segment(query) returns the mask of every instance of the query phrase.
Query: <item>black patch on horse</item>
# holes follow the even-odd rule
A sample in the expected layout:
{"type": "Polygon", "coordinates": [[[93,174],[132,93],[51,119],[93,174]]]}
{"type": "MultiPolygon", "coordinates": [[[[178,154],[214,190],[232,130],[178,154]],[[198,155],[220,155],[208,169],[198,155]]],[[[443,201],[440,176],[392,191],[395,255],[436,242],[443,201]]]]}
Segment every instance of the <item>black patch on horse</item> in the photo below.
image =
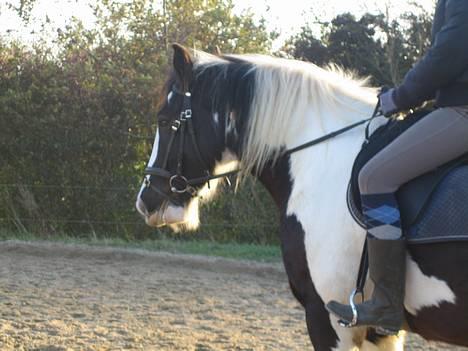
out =
{"type": "Polygon", "coordinates": [[[324,305],[323,301],[315,288],[309,271],[305,246],[305,231],[295,215],[287,216],[287,206],[292,188],[292,181],[290,175],[289,156],[285,155],[276,161],[274,168],[270,162],[261,173],[259,179],[271,194],[280,212],[281,221],[280,232],[281,245],[283,260],[290,287],[294,296],[305,309],[306,321],[310,339],[316,351],[328,351],[337,348],[339,339],[330,322],[330,316],[324,305]]]}
{"type": "MultiPolygon", "coordinates": [[[[196,94],[208,97],[205,101],[210,101],[211,106],[206,106],[214,113],[219,113],[219,118],[220,128],[214,128],[220,131],[224,131],[227,126],[228,118],[233,118],[236,132],[227,135],[226,142],[227,146],[234,151],[239,154],[242,145],[254,95],[255,87],[255,66],[250,62],[233,57],[227,56],[222,56],[223,61],[213,63],[203,64],[195,68],[195,80],[193,84],[192,91],[196,94]]],[[[218,137],[226,137],[223,135],[218,137]]]]}

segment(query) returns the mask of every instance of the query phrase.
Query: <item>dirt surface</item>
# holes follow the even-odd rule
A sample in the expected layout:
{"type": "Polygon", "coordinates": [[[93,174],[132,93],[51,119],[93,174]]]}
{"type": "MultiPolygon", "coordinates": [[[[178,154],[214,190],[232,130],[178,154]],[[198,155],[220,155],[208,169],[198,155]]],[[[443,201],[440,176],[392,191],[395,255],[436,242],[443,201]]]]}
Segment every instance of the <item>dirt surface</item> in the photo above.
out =
{"type": "MultiPolygon", "coordinates": [[[[302,310],[291,294],[281,265],[263,264],[193,256],[107,248],[92,248],[86,246],[36,243],[0,242],[0,350],[188,350],[192,351],[223,350],[305,350],[312,349],[308,338],[302,310]]],[[[436,350],[449,349],[439,345],[427,344],[411,336],[408,341],[408,350],[436,350]]]]}

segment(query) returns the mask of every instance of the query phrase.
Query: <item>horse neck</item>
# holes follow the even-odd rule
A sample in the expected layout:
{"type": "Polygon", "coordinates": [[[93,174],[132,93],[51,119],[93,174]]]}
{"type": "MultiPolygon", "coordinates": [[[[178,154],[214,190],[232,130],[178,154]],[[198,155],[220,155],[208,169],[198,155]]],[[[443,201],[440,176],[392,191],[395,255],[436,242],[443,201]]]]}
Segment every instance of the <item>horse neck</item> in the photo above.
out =
{"type": "Polygon", "coordinates": [[[285,156],[279,158],[274,165],[268,164],[257,177],[265,187],[272,197],[282,216],[286,211],[288,200],[291,193],[291,183],[289,171],[289,156],[285,156]]]}
{"type": "MultiPolygon", "coordinates": [[[[273,167],[267,169],[260,175],[260,179],[272,195],[280,210],[283,231],[280,235],[283,247],[287,247],[299,239],[304,245],[308,270],[314,286],[324,302],[333,299],[346,299],[354,284],[363,243],[365,236],[363,230],[353,220],[347,209],[346,192],[353,162],[364,140],[364,125],[320,144],[279,159],[273,167]],[[290,219],[298,223],[299,227],[287,225],[290,219]],[[303,238],[297,231],[302,230],[304,234],[303,238]]],[[[302,122],[303,130],[295,135],[289,136],[288,149],[362,119],[370,117],[373,107],[369,104],[362,104],[363,111],[358,113],[345,109],[328,111],[331,121],[321,124],[310,116],[303,117],[311,122],[302,122]]],[[[297,257],[293,256],[285,259],[295,261],[297,257]]]]}
{"type": "MultiPolygon", "coordinates": [[[[324,217],[340,216],[345,221],[353,222],[347,213],[345,196],[353,162],[364,140],[364,125],[324,142],[292,154],[288,157],[281,157],[272,168],[266,167],[259,177],[260,180],[270,192],[281,212],[285,214],[293,214],[300,208],[306,207],[311,214],[320,214],[324,217]]],[[[290,124],[294,127],[289,131],[285,148],[289,149],[320,137],[363,119],[370,117],[373,107],[370,103],[362,102],[353,102],[353,108],[340,107],[322,108],[321,119],[315,117],[316,110],[312,109],[305,116],[299,116],[290,124]]],[[[324,223],[320,220],[314,222],[313,227],[307,229],[319,232],[323,230],[324,223]]]]}

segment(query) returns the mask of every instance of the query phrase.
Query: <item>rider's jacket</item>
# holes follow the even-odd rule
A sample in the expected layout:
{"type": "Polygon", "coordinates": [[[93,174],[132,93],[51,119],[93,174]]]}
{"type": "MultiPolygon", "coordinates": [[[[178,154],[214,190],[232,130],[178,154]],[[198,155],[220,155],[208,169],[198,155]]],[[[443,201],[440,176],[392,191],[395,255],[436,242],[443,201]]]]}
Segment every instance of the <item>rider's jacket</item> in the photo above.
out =
{"type": "Polygon", "coordinates": [[[440,107],[468,105],[468,0],[439,0],[437,5],[432,28],[432,46],[425,55],[406,75],[403,84],[395,89],[393,97],[397,106],[401,109],[407,109],[415,107],[427,100],[436,99],[436,104],[440,107]]]}

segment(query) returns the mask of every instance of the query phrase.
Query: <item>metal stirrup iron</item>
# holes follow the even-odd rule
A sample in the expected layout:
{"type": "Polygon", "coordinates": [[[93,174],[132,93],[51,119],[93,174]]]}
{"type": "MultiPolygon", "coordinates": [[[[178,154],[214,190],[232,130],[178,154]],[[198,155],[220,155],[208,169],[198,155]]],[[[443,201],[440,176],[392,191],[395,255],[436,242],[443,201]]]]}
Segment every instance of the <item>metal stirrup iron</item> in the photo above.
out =
{"type": "Polygon", "coordinates": [[[369,268],[368,255],[367,240],[365,240],[362,251],[358,274],[356,285],[356,288],[352,292],[349,298],[349,304],[351,308],[353,315],[351,322],[346,321],[341,319],[338,321],[339,325],[343,327],[350,328],[356,326],[358,322],[358,312],[357,308],[355,304],[355,299],[357,295],[361,295],[361,303],[365,302],[364,301],[364,288],[367,277],[368,269],[369,268]]]}
{"type": "Polygon", "coordinates": [[[357,308],[355,304],[355,299],[357,295],[361,295],[361,302],[364,302],[364,295],[362,291],[358,291],[357,289],[354,289],[351,294],[349,298],[349,304],[351,308],[353,315],[351,322],[346,321],[340,319],[338,322],[340,326],[348,328],[351,328],[357,325],[358,321],[358,312],[357,308]]]}

